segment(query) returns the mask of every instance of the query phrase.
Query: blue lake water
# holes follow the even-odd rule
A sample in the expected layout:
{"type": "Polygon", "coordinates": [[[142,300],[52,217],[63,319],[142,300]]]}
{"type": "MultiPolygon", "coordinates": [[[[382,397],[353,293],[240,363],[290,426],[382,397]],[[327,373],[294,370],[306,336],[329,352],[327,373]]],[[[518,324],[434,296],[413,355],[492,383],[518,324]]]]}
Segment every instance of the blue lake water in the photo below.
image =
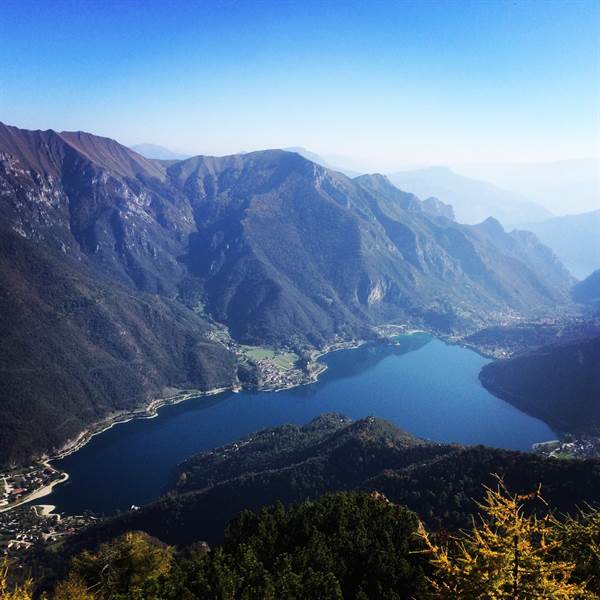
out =
{"type": "Polygon", "coordinates": [[[544,423],[525,414],[487,392],[478,381],[479,369],[489,361],[471,350],[448,344],[424,334],[398,337],[399,345],[369,344],[356,349],[334,352],[320,359],[329,366],[316,383],[279,392],[241,392],[194,399],[175,405],[162,408],[156,418],[131,421],[117,426],[95,437],[79,451],[55,463],[58,468],[66,470],[71,477],[67,483],[57,487],[52,495],[43,501],[57,505],[59,511],[78,513],[86,509],[106,513],[151,501],[165,491],[172,481],[176,466],[191,454],[225,444],[261,428],[287,423],[304,423],[323,412],[338,412],[355,419],[371,415],[388,419],[412,434],[435,441],[465,444],[483,444],[503,448],[530,450],[533,443],[555,438],[554,434],[544,423]]]}

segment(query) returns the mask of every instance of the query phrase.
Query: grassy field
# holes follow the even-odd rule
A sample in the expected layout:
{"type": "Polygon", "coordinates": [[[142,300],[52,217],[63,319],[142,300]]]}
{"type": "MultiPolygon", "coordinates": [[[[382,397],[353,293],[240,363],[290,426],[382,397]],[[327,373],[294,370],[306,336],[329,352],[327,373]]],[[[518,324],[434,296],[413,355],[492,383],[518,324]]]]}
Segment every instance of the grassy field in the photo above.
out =
{"type": "Polygon", "coordinates": [[[271,361],[279,368],[286,370],[291,369],[299,358],[297,354],[289,352],[279,352],[265,347],[242,345],[241,349],[244,355],[250,360],[257,361],[266,359],[271,361]]]}

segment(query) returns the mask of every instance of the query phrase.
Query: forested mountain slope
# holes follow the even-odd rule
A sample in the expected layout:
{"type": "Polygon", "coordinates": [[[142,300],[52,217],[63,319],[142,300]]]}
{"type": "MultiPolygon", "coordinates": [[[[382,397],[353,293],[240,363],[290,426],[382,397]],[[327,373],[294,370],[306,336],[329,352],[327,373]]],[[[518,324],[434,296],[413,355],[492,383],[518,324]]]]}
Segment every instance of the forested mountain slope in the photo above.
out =
{"type": "Polygon", "coordinates": [[[599,308],[600,310],[600,269],[593,272],[585,279],[574,285],[572,289],[572,297],[577,302],[599,308]]]}
{"type": "Polygon", "coordinates": [[[341,415],[324,415],[303,426],[286,426],[264,430],[226,446],[193,457],[181,465],[178,481],[172,492],[154,503],[112,519],[82,535],[76,542],[75,547],[110,538],[128,530],[143,530],[169,543],[188,544],[201,539],[212,543],[220,541],[224,525],[243,509],[255,509],[279,501],[287,503],[318,497],[327,492],[357,489],[383,492],[391,501],[408,506],[432,527],[454,529],[468,526],[484,492],[483,485],[495,485],[494,473],[503,477],[510,488],[519,493],[529,493],[541,483],[544,497],[560,511],[572,511],[586,503],[597,507],[600,502],[600,460],[567,461],[541,458],[533,454],[492,449],[481,446],[467,447],[434,444],[412,437],[388,422],[371,417],[353,422],[341,415]]]}
{"type": "Polygon", "coordinates": [[[480,374],[481,381],[488,390],[526,412],[543,420],[560,431],[597,434],[600,430],[600,337],[595,337],[553,344],[485,365],[480,374]]]}

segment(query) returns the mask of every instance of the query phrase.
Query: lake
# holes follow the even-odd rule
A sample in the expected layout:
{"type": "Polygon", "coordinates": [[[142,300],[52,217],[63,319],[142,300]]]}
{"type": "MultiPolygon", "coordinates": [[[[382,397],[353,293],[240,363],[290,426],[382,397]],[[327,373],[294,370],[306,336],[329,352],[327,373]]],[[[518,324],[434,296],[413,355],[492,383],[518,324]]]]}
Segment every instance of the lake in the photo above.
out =
{"type": "Polygon", "coordinates": [[[329,366],[316,383],[278,392],[231,392],[193,399],[160,409],[158,417],[127,422],[96,436],[79,451],[55,462],[56,467],[69,472],[70,480],[43,501],[57,505],[59,511],[76,514],[86,510],[106,513],[151,501],[167,490],[173,479],[176,466],[191,454],[228,443],[261,428],[288,423],[304,423],[323,412],[338,412],[355,419],[371,415],[387,419],[414,435],[436,441],[486,445],[511,449],[530,450],[533,443],[555,438],[549,427],[490,394],[479,383],[478,372],[489,360],[468,349],[446,343],[421,333],[397,337],[398,345],[368,344],[357,349],[336,351],[320,359],[329,366]]]}

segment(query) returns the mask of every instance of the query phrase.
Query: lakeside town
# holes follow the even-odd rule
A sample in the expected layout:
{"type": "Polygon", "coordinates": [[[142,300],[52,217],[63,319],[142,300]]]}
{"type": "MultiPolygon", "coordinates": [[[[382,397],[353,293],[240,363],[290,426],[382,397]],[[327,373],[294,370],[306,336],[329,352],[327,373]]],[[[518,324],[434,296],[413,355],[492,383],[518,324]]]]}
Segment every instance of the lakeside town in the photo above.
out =
{"type": "Polygon", "coordinates": [[[91,515],[63,515],[53,512],[54,506],[48,505],[23,505],[4,512],[0,514],[0,555],[10,559],[14,559],[35,548],[50,545],[60,541],[65,537],[73,535],[85,527],[97,521],[98,518],[91,515]]]}
{"type": "Polygon", "coordinates": [[[66,480],[66,474],[56,469],[46,462],[28,466],[23,469],[11,471],[5,474],[0,474],[0,513],[4,512],[31,500],[39,498],[49,493],[54,485],[66,480]]]}
{"type": "Polygon", "coordinates": [[[534,444],[534,452],[544,457],[566,459],[579,459],[600,458],[600,437],[592,436],[577,437],[567,434],[563,439],[544,442],[538,444],[534,444]]]}
{"type": "Polygon", "coordinates": [[[448,341],[459,343],[476,351],[485,356],[495,359],[507,358],[516,354],[539,347],[546,346],[559,342],[563,343],[575,341],[596,335],[600,335],[600,316],[587,315],[583,316],[566,313],[549,316],[546,315],[537,319],[531,320],[508,318],[496,325],[487,327],[469,335],[450,337],[448,341]]]}

